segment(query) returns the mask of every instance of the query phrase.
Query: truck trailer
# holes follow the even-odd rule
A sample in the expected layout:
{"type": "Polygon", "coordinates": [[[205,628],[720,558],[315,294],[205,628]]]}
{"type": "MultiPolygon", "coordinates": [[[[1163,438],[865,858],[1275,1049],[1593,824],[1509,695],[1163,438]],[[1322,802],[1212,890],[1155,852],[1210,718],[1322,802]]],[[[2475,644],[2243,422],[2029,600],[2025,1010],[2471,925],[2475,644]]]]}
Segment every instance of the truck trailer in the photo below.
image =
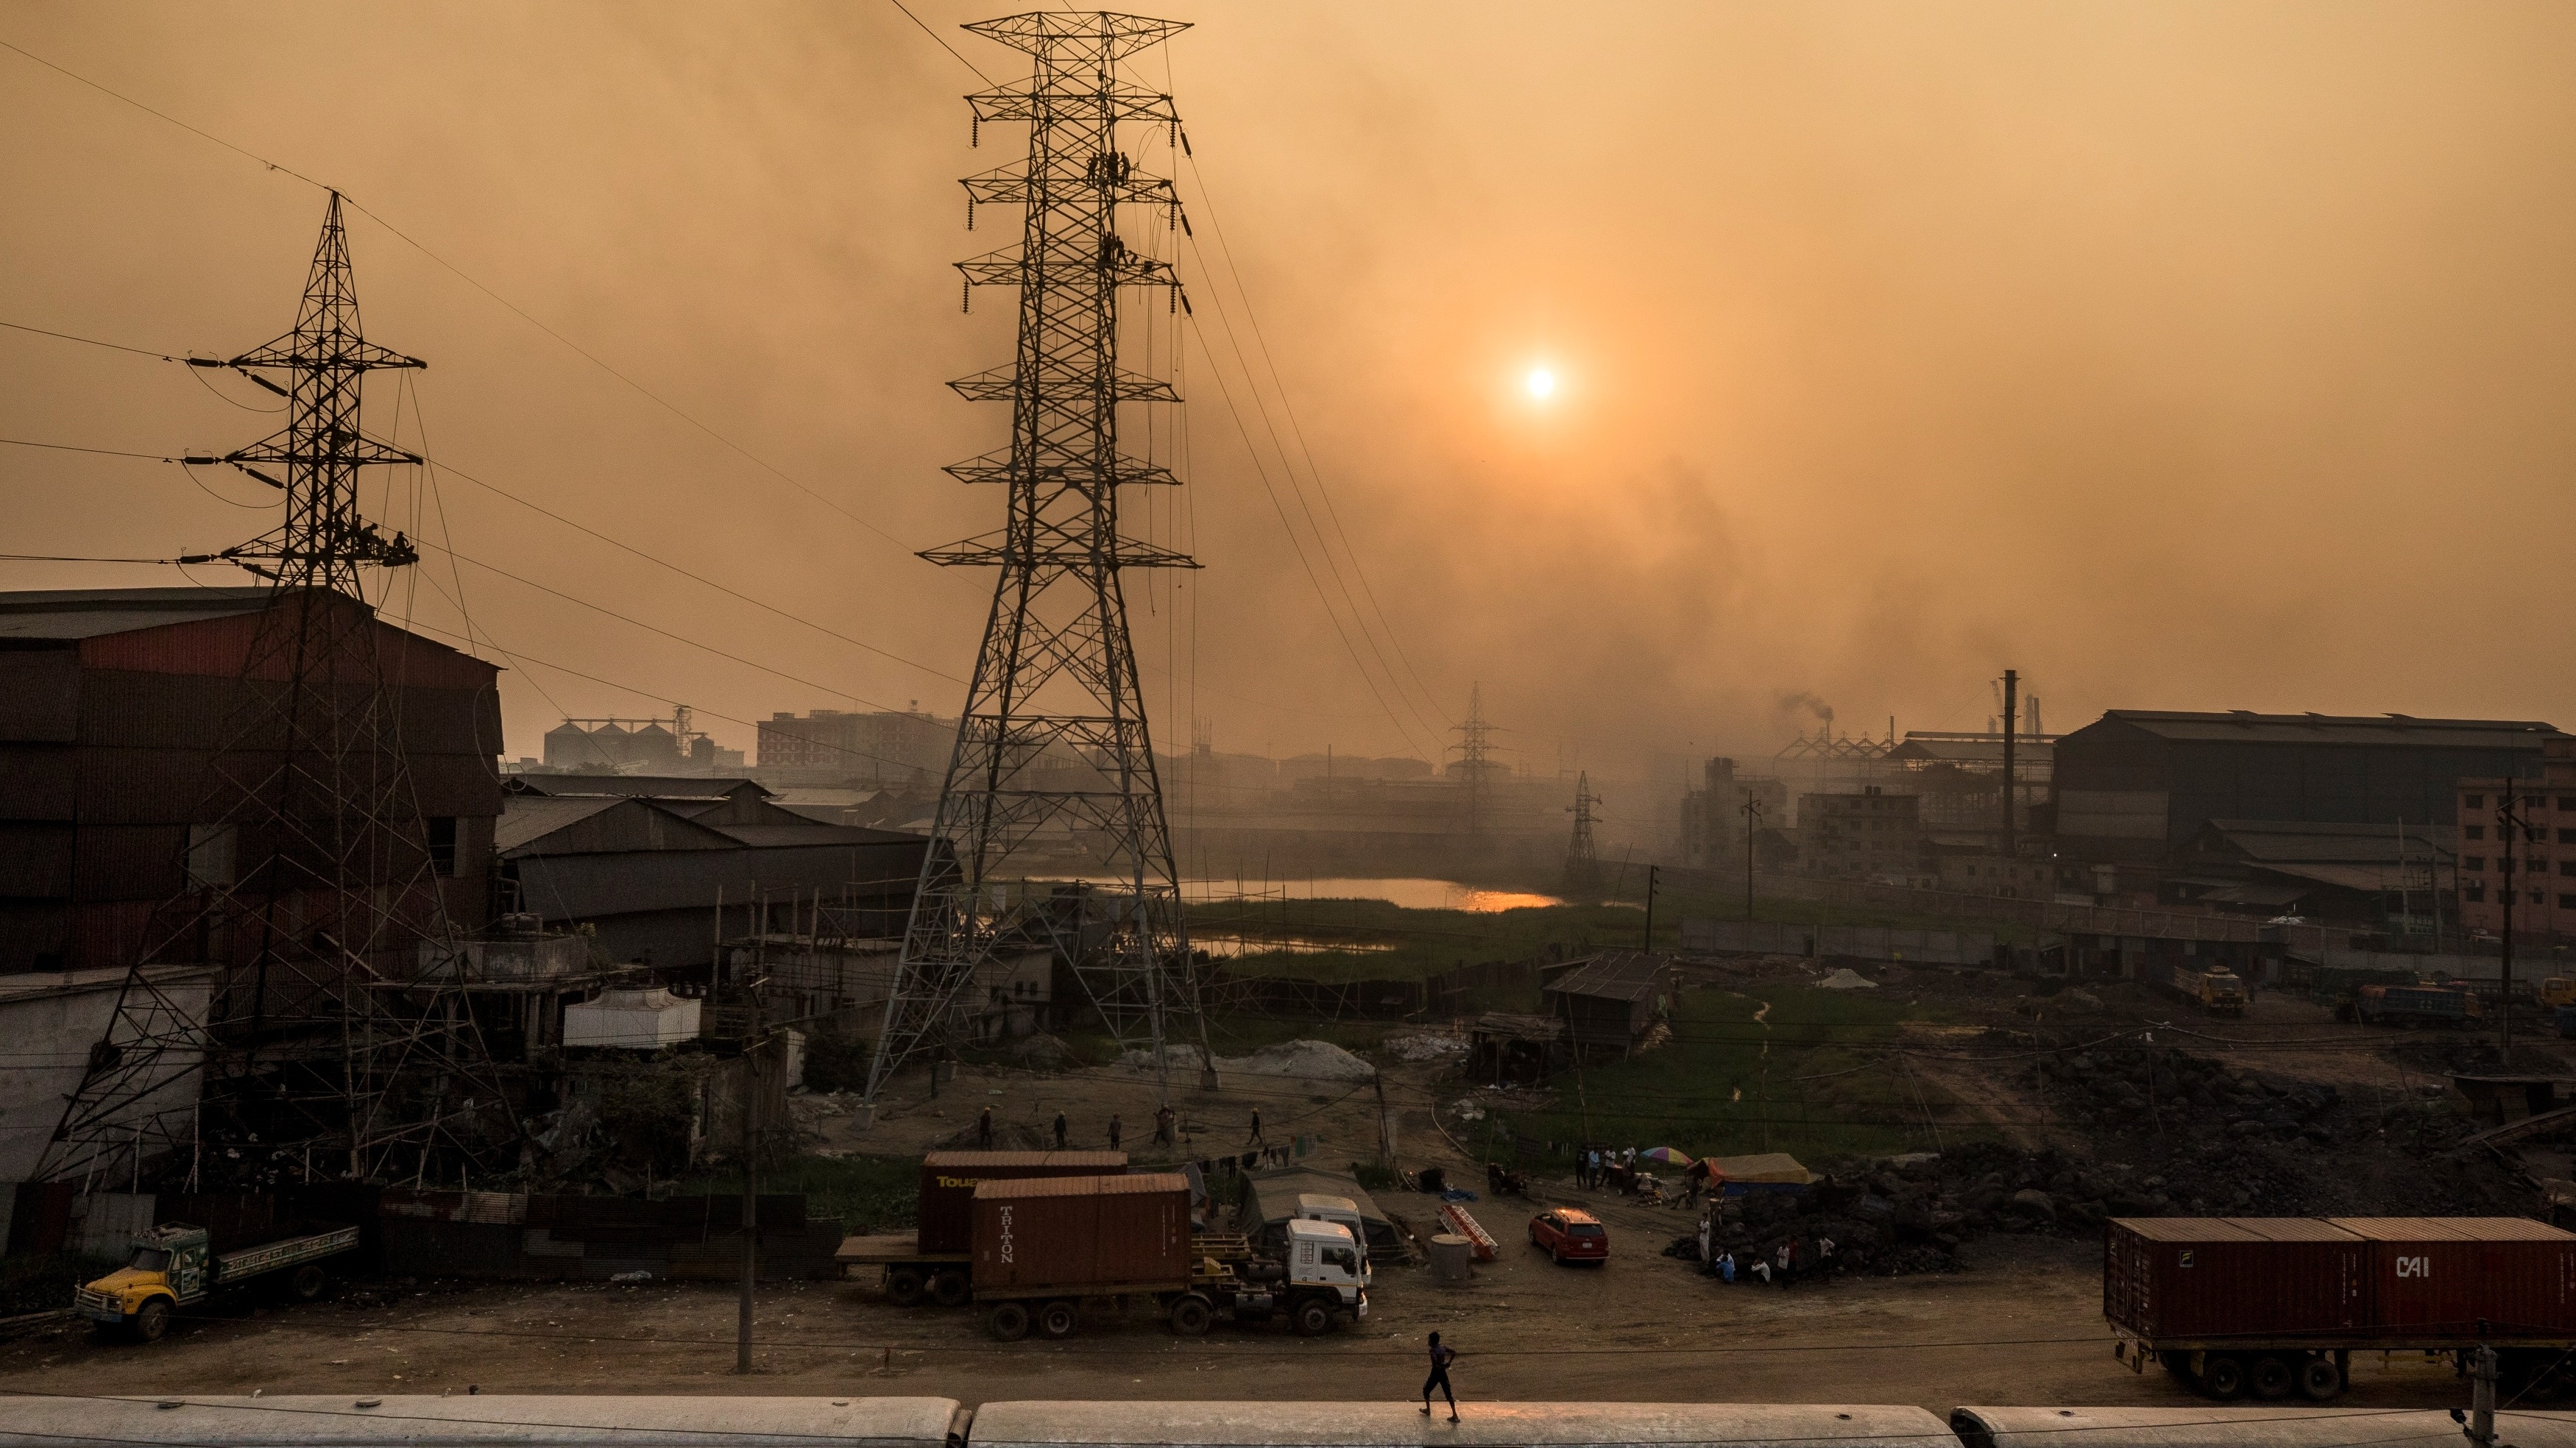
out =
{"type": "Polygon", "coordinates": [[[2279,1400],[2297,1394],[2322,1403],[2342,1393],[2352,1350],[2465,1353],[2479,1346],[2496,1347],[2514,1391],[2549,1397],[2569,1380],[2564,1368],[2576,1343],[2576,1235],[2526,1218],[2120,1218],[2108,1223],[2103,1310],[2116,1335],[2115,1355],[2139,1372],[2152,1360],[2210,1398],[2279,1400]]]}
{"type": "Polygon", "coordinates": [[[298,1301],[317,1298],[328,1281],[324,1262],[358,1247],[361,1233],[356,1226],[310,1224],[282,1238],[220,1252],[212,1251],[208,1229],[184,1223],[167,1223],[137,1235],[128,1265],[75,1291],[75,1309],[101,1337],[122,1336],[145,1342],[158,1341],[166,1332],[175,1310],[261,1279],[273,1279],[298,1301]]]}
{"type": "Polygon", "coordinates": [[[946,1307],[961,1306],[972,1300],[973,1197],[978,1186],[986,1180],[1019,1180],[1119,1174],[1128,1170],[1128,1156],[1116,1151],[958,1151],[929,1152],[921,1163],[917,1228],[913,1235],[848,1236],[835,1254],[846,1277],[873,1270],[881,1273],[886,1299],[904,1307],[927,1299],[946,1307]]]}
{"type": "Polygon", "coordinates": [[[2474,992],[2454,986],[2426,984],[2410,985],[2365,985],[2356,990],[2352,1014],[2359,1022],[2418,1028],[2454,1029],[2483,1022],[2483,1003],[2474,992]]]}
{"type": "Polygon", "coordinates": [[[1085,1311],[1149,1302],[1180,1336],[1202,1335],[1220,1318],[1250,1325],[1283,1316],[1300,1335],[1322,1334],[1344,1317],[1365,1319],[1370,1275],[1362,1243],[1345,1224],[1306,1219],[1289,1222],[1284,1245],[1275,1258],[1255,1253],[1242,1238],[1192,1237],[1188,1180],[1175,1172],[1116,1176],[988,1181],[975,1190],[973,1289],[993,1337],[1012,1342],[1031,1333],[1057,1340],[1079,1332],[1085,1311]]]}

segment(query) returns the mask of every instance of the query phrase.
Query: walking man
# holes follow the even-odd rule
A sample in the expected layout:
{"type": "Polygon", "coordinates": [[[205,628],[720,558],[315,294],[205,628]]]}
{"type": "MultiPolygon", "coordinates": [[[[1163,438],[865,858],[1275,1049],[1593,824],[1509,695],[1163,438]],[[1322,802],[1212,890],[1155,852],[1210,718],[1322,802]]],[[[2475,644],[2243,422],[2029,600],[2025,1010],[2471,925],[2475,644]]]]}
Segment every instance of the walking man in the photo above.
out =
{"type": "Polygon", "coordinates": [[[1265,1145],[1260,1109],[1256,1106],[1251,1110],[1249,1134],[1246,1139],[1246,1144],[1260,1143],[1265,1145]]]}
{"type": "Polygon", "coordinates": [[[1060,1151],[1066,1149],[1069,1125],[1067,1118],[1063,1112],[1059,1111],[1054,1118],[1053,1127],[1056,1149],[1060,1151]]]}
{"type": "Polygon", "coordinates": [[[978,1125],[978,1135],[979,1149],[992,1150],[994,1134],[994,1122],[991,1108],[988,1104],[983,1110],[978,1125]]]}
{"type": "Polygon", "coordinates": [[[1109,1148],[1114,1151],[1121,1149],[1122,1127],[1120,1116],[1114,1112],[1108,1123],[1107,1133],[1109,1148]]]}
{"type": "Polygon", "coordinates": [[[1442,1345],[1439,1332],[1429,1333],[1429,1357],[1430,1371],[1422,1389],[1422,1415],[1431,1415],[1430,1397],[1435,1387],[1443,1394],[1449,1408],[1449,1420],[1454,1423],[1460,1421],[1455,1398],[1448,1374],[1449,1367],[1457,1355],[1456,1350],[1442,1345]]]}

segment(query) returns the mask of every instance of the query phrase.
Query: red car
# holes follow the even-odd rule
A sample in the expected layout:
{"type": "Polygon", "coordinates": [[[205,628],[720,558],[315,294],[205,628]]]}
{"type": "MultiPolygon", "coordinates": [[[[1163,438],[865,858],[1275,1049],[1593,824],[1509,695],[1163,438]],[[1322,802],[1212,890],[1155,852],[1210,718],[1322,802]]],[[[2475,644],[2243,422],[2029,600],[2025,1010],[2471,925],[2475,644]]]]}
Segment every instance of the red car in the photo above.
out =
{"type": "Polygon", "coordinates": [[[1558,1208],[1539,1213],[1531,1220],[1529,1231],[1532,1244],[1548,1251],[1553,1261],[1561,1264],[1571,1261],[1606,1262],[1610,1251],[1607,1230],[1590,1212],[1574,1208],[1558,1208]]]}

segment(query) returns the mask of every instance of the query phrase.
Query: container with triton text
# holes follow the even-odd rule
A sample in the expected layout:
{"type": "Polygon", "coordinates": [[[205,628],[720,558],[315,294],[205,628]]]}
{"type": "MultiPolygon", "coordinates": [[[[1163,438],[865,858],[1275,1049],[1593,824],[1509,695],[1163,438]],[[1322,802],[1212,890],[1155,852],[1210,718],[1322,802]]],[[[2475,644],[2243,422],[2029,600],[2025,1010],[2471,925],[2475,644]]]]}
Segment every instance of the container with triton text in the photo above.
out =
{"type": "Polygon", "coordinates": [[[1128,1168],[1125,1153],[1112,1151],[939,1151],[926,1154],[921,1165],[916,1231],[908,1234],[854,1235],[845,1239],[835,1256],[846,1275],[881,1273],[887,1301],[906,1308],[928,1302],[951,1308],[971,1301],[970,1271],[975,1188],[984,1181],[1121,1174],[1128,1168]]]}
{"type": "Polygon", "coordinates": [[[2114,1352],[2136,1370],[2153,1361],[2215,1399],[2332,1398],[2342,1390],[2350,1350],[2465,1351],[2481,1344],[2499,1348],[2507,1376],[2536,1400],[2575,1387],[2576,1344],[2576,1235],[2524,1218],[2161,1218],[2113,1220],[2105,1246],[2104,1312],[2119,1338],[2114,1352]]]}
{"type": "Polygon", "coordinates": [[[1093,1297],[1172,1291],[1188,1286],[1191,1271],[1188,1179],[1175,1172],[1123,1175],[986,1181],[975,1190],[973,1283],[977,1300],[1054,1295],[1093,1297]]]}

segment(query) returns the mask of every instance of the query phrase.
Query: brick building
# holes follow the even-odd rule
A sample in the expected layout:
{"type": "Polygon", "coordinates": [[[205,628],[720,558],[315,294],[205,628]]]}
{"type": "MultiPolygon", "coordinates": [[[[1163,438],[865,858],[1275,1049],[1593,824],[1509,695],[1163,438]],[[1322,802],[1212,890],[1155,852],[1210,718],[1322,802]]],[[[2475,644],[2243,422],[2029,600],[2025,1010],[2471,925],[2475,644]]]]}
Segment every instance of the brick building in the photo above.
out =
{"type": "Polygon", "coordinates": [[[1796,829],[1800,866],[1807,873],[1837,879],[1911,881],[1925,873],[1919,796],[1887,793],[1877,786],[1867,786],[1858,794],[1826,793],[1801,795],[1796,829]]]}

